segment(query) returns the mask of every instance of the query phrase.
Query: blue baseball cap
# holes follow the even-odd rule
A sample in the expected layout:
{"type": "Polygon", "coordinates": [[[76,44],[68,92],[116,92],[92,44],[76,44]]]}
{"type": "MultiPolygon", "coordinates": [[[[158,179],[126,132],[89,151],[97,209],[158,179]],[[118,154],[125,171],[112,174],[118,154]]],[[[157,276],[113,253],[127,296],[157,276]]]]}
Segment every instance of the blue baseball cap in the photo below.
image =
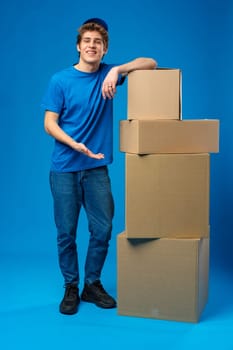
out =
{"type": "Polygon", "coordinates": [[[87,20],[83,23],[83,25],[89,23],[94,23],[98,24],[103,27],[107,32],[108,30],[108,26],[106,22],[102,19],[98,18],[91,18],[87,20]]]}

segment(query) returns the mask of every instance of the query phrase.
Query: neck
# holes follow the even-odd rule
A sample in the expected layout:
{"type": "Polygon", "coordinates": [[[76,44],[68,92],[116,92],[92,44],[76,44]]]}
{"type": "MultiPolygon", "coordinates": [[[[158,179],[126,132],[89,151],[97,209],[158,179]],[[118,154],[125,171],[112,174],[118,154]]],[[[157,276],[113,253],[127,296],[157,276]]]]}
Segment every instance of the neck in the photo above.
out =
{"type": "Polygon", "coordinates": [[[73,66],[78,70],[85,72],[91,72],[89,73],[97,71],[99,68],[100,64],[99,62],[97,63],[92,63],[84,62],[80,60],[76,65],[73,66]]]}

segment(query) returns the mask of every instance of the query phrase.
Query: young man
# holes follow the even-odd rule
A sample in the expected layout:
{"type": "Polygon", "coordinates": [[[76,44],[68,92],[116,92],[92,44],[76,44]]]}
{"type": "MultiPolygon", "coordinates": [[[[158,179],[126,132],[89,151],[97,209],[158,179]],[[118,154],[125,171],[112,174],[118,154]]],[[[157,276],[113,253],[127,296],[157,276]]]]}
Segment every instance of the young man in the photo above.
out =
{"type": "Polygon", "coordinates": [[[85,285],[80,297],[84,301],[93,303],[102,308],[111,308],[116,307],[116,302],[105,290],[100,281],[101,273],[107,253],[111,235],[114,206],[107,166],[112,162],[113,134],[113,98],[116,92],[116,86],[122,84],[125,76],[131,71],[139,69],[152,69],[156,68],[156,62],[149,58],[139,58],[125,64],[117,66],[101,63],[102,59],[108,49],[108,27],[105,21],[99,18],[91,18],[83,23],[79,30],[77,41],[77,47],[80,62],[54,75],[50,82],[42,104],[45,111],[45,129],[55,140],[50,176],[50,184],[54,202],[54,213],[57,230],[57,239],[59,264],[65,283],[65,293],[60,305],[60,312],[64,314],[73,314],[77,312],[80,301],[79,292],[79,271],[76,241],[76,232],[80,210],[83,205],[87,215],[90,237],[85,266],[85,285]]]}

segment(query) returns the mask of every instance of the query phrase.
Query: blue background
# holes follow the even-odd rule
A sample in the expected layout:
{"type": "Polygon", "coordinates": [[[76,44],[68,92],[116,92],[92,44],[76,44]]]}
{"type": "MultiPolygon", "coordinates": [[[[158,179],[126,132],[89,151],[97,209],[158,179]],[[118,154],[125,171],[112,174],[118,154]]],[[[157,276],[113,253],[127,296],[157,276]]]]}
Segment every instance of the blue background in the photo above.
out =
{"type": "MultiPolygon", "coordinates": [[[[89,17],[102,17],[109,23],[110,45],[105,61],[111,63],[122,63],[140,56],[154,57],[161,67],[181,68],[182,72],[182,99],[183,119],[215,118],[220,119],[220,154],[211,154],[211,194],[210,199],[211,249],[211,273],[231,277],[233,272],[233,234],[232,229],[233,187],[232,183],[233,167],[232,157],[233,141],[233,44],[233,0],[162,0],[146,0],[142,1],[119,0],[115,3],[104,0],[100,1],[38,0],[11,0],[0,4],[0,41],[1,45],[0,66],[0,96],[1,100],[0,153],[1,164],[0,177],[1,190],[0,203],[0,259],[3,285],[20,285],[20,281],[39,282],[41,289],[50,282],[56,285],[59,298],[62,281],[56,263],[56,234],[53,221],[52,202],[48,182],[48,177],[53,141],[43,130],[43,116],[40,106],[41,100],[49,79],[53,73],[77,61],[76,42],[77,27],[89,17]],[[45,283],[45,271],[51,271],[45,283]],[[37,270],[38,266],[45,266],[43,272],[37,270]]],[[[116,259],[116,235],[124,230],[124,154],[119,152],[119,120],[127,118],[127,84],[119,88],[115,100],[115,122],[114,162],[110,168],[116,208],[112,243],[106,269],[106,280],[115,276],[116,259]]],[[[79,227],[79,242],[85,246],[88,236],[85,214],[82,214],[79,227]]],[[[17,297],[12,305],[27,303],[25,299],[17,297]]],[[[81,251],[81,261],[85,255],[85,250],[81,251]]]]}

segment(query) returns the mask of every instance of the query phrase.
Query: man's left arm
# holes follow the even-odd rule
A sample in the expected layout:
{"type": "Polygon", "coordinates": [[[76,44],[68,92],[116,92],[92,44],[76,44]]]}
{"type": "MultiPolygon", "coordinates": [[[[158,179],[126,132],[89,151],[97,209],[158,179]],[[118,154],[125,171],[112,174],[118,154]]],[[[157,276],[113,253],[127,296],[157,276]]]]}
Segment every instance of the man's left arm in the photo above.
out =
{"type": "Polygon", "coordinates": [[[116,87],[118,79],[119,74],[123,75],[124,76],[135,70],[151,70],[156,68],[157,67],[157,63],[154,59],[150,58],[137,58],[129,62],[118,66],[114,66],[108,73],[103,83],[102,88],[102,94],[105,99],[108,98],[110,99],[113,98],[116,92],[116,87]]]}

